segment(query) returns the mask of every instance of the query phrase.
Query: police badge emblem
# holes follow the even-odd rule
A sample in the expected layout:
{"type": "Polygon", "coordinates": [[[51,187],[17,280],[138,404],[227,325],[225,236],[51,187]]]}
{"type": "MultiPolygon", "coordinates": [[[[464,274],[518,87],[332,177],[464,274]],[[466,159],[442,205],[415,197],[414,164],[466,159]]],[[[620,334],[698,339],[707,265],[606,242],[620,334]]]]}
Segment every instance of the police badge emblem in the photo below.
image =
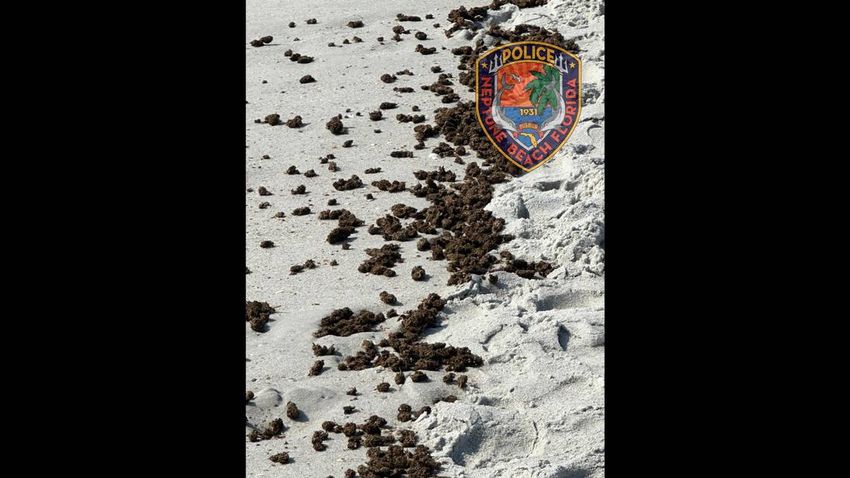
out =
{"type": "Polygon", "coordinates": [[[581,107],[581,62],[577,56],[555,45],[531,41],[506,44],[490,50],[480,56],[476,62],[476,115],[489,140],[509,160],[528,173],[550,160],[567,141],[576,126],[581,107]]]}

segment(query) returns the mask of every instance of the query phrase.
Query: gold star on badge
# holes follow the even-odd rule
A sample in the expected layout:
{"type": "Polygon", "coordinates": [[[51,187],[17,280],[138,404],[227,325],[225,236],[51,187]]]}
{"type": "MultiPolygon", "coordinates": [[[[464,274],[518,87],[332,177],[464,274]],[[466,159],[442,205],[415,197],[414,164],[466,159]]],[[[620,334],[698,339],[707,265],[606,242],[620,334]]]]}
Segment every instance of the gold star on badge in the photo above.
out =
{"type": "Polygon", "coordinates": [[[573,68],[577,65],[573,62],[571,62],[569,66],[571,67],[569,68],[573,68]]]}
{"type": "Polygon", "coordinates": [[[486,69],[487,67],[487,63],[485,62],[481,62],[481,65],[483,69],[486,69]]]}

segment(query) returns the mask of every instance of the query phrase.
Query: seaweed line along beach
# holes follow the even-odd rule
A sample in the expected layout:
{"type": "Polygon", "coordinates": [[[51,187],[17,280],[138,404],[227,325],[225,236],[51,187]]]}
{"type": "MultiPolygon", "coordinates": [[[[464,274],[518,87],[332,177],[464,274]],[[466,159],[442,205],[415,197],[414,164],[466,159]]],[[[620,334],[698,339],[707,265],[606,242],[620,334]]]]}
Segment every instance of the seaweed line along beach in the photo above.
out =
{"type": "Polygon", "coordinates": [[[604,1],[596,0],[395,1],[391,2],[248,0],[246,7],[246,473],[251,477],[441,476],[446,477],[603,477],[605,472],[604,331],[604,124],[604,1]],[[572,51],[582,59],[582,106],[573,135],[552,160],[528,174],[511,165],[491,146],[475,119],[474,65],[477,55],[499,44],[523,40],[546,41],[572,51]]]}

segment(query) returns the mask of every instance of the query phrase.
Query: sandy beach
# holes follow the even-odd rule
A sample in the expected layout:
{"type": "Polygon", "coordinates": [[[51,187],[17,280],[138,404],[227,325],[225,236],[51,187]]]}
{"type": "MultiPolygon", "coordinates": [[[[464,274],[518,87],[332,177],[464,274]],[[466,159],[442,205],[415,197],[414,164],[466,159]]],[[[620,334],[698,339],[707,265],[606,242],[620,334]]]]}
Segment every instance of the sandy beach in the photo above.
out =
{"type": "Polygon", "coordinates": [[[311,443],[324,422],[364,424],[374,415],[386,419],[382,434],[399,438],[409,429],[440,466],[433,477],[599,477],[605,476],[604,323],[604,224],[605,162],[604,1],[550,0],[544,5],[524,9],[509,3],[482,16],[479,28],[461,29],[446,37],[451,10],[487,5],[456,0],[372,2],[247,0],[246,59],[246,300],[266,303],[276,311],[256,330],[246,323],[246,389],[254,396],[246,402],[246,435],[264,431],[272,420],[281,419],[284,429],[266,438],[246,439],[246,474],[251,477],[341,477],[369,461],[367,446],[351,449],[346,434],[329,431],[320,452],[311,443]],[[416,216],[399,213],[399,203],[422,212],[435,205],[428,197],[411,193],[423,174],[443,168],[457,180],[433,182],[449,189],[465,180],[472,162],[487,170],[472,148],[442,157],[431,151],[447,138],[441,136],[424,138],[424,148],[417,149],[416,126],[436,123],[435,110],[474,100],[474,94],[458,81],[460,57],[452,49],[496,42],[485,30],[493,24],[507,31],[523,24],[545,28],[577,43],[582,61],[582,110],[572,137],[551,161],[534,171],[492,184],[492,198],[482,209],[505,221],[500,234],[513,237],[488,253],[499,261],[487,274],[465,274],[463,282],[449,285],[455,271],[420,244],[423,237],[434,243],[442,229],[399,242],[369,232],[378,219],[391,215],[407,226],[416,216]],[[387,312],[405,313],[416,309],[432,293],[446,302],[415,340],[466,349],[482,363],[465,367],[448,381],[446,366],[423,368],[427,381],[413,382],[413,371],[402,367],[403,383],[396,383],[398,371],[386,366],[350,369],[365,340],[390,353],[393,349],[380,343],[407,323],[387,312]],[[341,308],[385,314],[369,331],[315,337],[325,318],[341,308]],[[361,272],[368,250],[398,244],[394,276],[361,272]],[[321,212],[345,209],[362,222],[345,238],[330,244],[328,235],[343,223],[337,218],[321,219],[321,212]],[[525,278],[501,266],[506,256],[541,265],[533,278],[525,278]],[[421,86],[433,84],[445,73],[460,101],[451,102],[421,86]],[[381,180],[405,182],[404,190],[393,192],[372,184],[381,180]],[[345,134],[332,134],[326,123],[340,114],[345,134]],[[398,419],[402,404],[421,412],[408,421],[398,419]],[[316,356],[312,345],[334,347],[334,354],[316,356]],[[424,116],[424,122],[400,121],[396,115],[424,116]],[[289,458],[284,465],[269,458],[285,451],[289,458]],[[286,415],[289,402],[298,406],[295,419],[286,415]],[[266,35],[273,38],[258,48],[250,44],[266,35]],[[425,270],[421,281],[411,277],[418,266],[425,270]],[[421,17],[419,21],[400,21],[399,14],[421,17]],[[280,125],[264,122],[269,115],[279,115],[280,125]],[[375,389],[382,382],[390,385],[386,393],[375,389]],[[381,80],[383,74],[396,77],[390,84],[381,80]],[[463,387],[456,382],[459,375],[468,377],[463,387]],[[394,108],[380,109],[381,103],[396,103],[394,108]],[[324,366],[309,374],[318,359],[324,366]],[[392,157],[401,150],[413,157],[392,157]],[[423,55],[416,47],[436,49],[423,55]],[[313,60],[292,61],[293,54],[313,60]],[[394,26],[410,32],[395,34],[394,26]],[[300,82],[308,74],[316,81],[300,82]]]}

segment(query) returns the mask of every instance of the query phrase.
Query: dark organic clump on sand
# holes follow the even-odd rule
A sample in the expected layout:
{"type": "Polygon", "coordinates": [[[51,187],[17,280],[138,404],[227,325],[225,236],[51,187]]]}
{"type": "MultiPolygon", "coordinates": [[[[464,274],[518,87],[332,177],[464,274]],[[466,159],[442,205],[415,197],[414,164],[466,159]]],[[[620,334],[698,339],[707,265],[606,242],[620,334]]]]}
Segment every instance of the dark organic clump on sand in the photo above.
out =
{"type": "Polygon", "coordinates": [[[400,331],[389,333],[386,343],[395,353],[385,350],[380,351],[373,342],[366,340],[356,355],[344,357],[342,364],[346,370],[361,370],[381,366],[397,372],[416,370],[410,377],[411,381],[415,382],[428,380],[422,370],[439,370],[444,367],[448,371],[465,371],[467,367],[477,367],[483,364],[481,357],[475,355],[466,347],[459,348],[440,343],[421,343],[420,338],[425,329],[437,325],[439,313],[446,304],[438,295],[431,293],[415,310],[409,311],[399,316],[401,323],[400,331]]]}
{"type": "Polygon", "coordinates": [[[296,420],[299,416],[300,412],[296,405],[292,402],[288,402],[287,405],[286,413],[287,417],[293,420],[296,420]]]}
{"type": "Polygon", "coordinates": [[[343,336],[349,336],[355,333],[365,332],[373,330],[375,326],[381,323],[385,320],[385,316],[381,313],[375,314],[366,310],[362,310],[355,315],[351,309],[345,308],[335,310],[328,316],[321,319],[320,324],[320,328],[313,335],[319,337],[328,335],[343,336]]]}
{"type": "Polygon", "coordinates": [[[270,314],[273,314],[277,311],[266,302],[252,301],[246,301],[246,321],[250,323],[251,329],[258,332],[264,332],[270,314]]]}
{"type": "Polygon", "coordinates": [[[370,273],[376,275],[383,275],[387,277],[393,277],[397,274],[392,269],[396,264],[403,261],[399,251],[400,247],[396,244],[387,244],[378,249],[372,248],[366,249],[366,255],[371,256],[358,267],[358,271],[362,273],[370,273]]]}

